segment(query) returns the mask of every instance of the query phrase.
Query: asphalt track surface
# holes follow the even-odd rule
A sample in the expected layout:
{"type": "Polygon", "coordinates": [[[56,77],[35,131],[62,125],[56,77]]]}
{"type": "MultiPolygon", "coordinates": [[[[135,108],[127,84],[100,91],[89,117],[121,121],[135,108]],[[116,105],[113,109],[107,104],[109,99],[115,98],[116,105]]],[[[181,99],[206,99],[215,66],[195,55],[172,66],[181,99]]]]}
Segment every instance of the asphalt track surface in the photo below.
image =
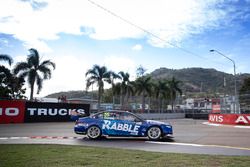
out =
{"type": "Polygon", "coordinates": [[[85,136],[74,134],[73,130],[74,124],[73,122],[61,123],[37,123],[15,124],[0,124],[0,144],[64,144],[68,145],[91,146],[128,149],[140,150],[158,152],[184,153],[199,154],[224,155],[245,155],[250,156],[250,128],[238,128],[231,126],[211,126],[203,124],[204,120],[180,119],[171,119],[164,122],[169,122],[173,125],[174,133],[174,139],[165,139],[158,142],[149,141],[145,138],[112,138],[97,140],[90,140],[85,136]]]}

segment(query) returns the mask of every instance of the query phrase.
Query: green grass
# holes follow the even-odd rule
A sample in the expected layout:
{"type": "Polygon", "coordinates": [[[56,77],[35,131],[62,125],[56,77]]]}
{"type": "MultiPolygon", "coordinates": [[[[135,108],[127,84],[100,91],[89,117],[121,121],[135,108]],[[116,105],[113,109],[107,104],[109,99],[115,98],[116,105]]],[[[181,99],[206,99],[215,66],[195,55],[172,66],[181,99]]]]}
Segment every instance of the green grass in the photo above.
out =
{"type": "Polygon", "coordinates": [[[0,167],[78,167],[82,166],[89,167],[106,167],[140,167],[144,166],[155,167],[168,166],[172,167],[195,166],[212,166],[210,167],[225,166],[237,167],[244,166],[249,166],[250,162],[250,156],[219,156],[199,155],[185,154],[163,153],[159,153],[140,151],[119,149],[103,148],[80,146],[51,145],[50,145],[0,145],[0,167]]]}

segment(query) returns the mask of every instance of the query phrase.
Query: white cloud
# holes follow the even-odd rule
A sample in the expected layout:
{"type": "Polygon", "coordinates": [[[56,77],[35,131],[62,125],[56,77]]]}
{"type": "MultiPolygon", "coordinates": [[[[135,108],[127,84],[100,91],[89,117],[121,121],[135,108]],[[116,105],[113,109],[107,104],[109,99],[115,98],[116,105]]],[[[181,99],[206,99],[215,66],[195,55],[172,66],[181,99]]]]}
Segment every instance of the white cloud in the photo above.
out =
{"type": "Polygon", "coordinates": [[[135,50],[138,51],[142,50],[142,45],[138,44],[137,44],[131,48],[133,49],[131,50],[135,50]]]}
{"type": "Polygon", "coordinates": [[[118,72],[122,71],[130,73],[131,77],[134,73],[135,74],[137,64],[136,66],[136,63],[134,61],[126,56],[119,56],[115,55],[117,56],[106,56],[104,60],[104,62],[105,66],[109,67],[109,69],[113,71],[118,72]]]}
{"type": "MultiPolygon", "coordinates": [[[[58,56],[54,58],[50,61],[56,62],[56,68],[52,73],[52,78],[49,80],[45,80],[44,82],[44,86],[41,92],[40,96],[44,96],[49,94],[53,92],[67,91],[70,90],[84,90],[85,88],[85,75],[86,71],[87,71],[85,62],[83,58],[78,58],[72,55],[67,55],[63,56],[58,56]]],[[[42,59],[46,60],[48,59],[44,58],[42,59]]]]}
{"type": "MultiPolygon", "coordinates": [[[[147,36],[149,43],[155,46],[161,47],[168,46],[166,42],[162,41],[151,36],[97,7],[86,0],[45,0],[31,1],[9,0],[0,2],[0,32],[8,34],[14,34],[14,37],[25,42],[30,47],[34,47],[47,51],[51,51],[45,42],[47,40],[54,40],[59,38],[59,33],[65,33],[79,35],[88,35],[93,38],[103,40],[126,38],[139,38],[147,36]],[[43,7],[38,10],[34,10],[34,2],[45,2],[43,7]]],[[[223,19],[227,12],[220,10],[215,10],[214,5],[219,2],[215,0],[198,1],[194,0],[178,0],[172,1],[160,0],[156,1],[152,0],[129,0],[125,1],[117,0],[93,0],[97,3],[110,10],[118,15],[155,34],[166,41],[177,44],[184,39],[193,34],[203,32],[205,29],[217,27],[219,19],[223,19]]]]}
{"type": "MultiPolygon", "coordinates": [[[[43,87],[39,95],[36,94],[36,89],[37,87],[35,86],[34,96],[37,97],[42,97],[52,93],[63,91],[76,90],[85,90],[85,86],[86,84],[85,79],[85,74],[88,68],[90,68],[85,56],[81,56],[81,57],[73,55],[53,55],[53,59],[51,56],[41,53],[40,52],[41,59],[42,57],[41,61],[47,60],[51,60],[51,61],[56,63],[56,69],[52,71],[52,78],[48,80],[44,80],[43,85],[43,87]]],[[[26,60],[27,56],[16,56],[15,58],[15,62],[27,61],[26,60]]],[[[27,88],[26,92],[26,96],[29,97],[30,91],[30,89],[26,82],[25,88],[26,87],[27,88]]]]}
{"type": "MultiPolygon", "coordinates": [[[[50,61],[56,62],[56,70],[52,71],[52,77],[50,80],[46,80],[45,79],[43,88],[40,94],[41,95],[34,95],[37,96],[45,96],[51,93],[56,92],[72,90],[85,90],[86,86],[86,80],[85,73],[86,73],[88,69],[92,68],[93,64],[89,64],[89,61],[85,61],[89,58],[85,55],[80,56],[70,55],[66,55],[64,56],[54,56],[53,60],[50,61]]],[[[108,69],[108,70],[112,70],[116,72],[122,71],[131,73],[130,74],[132,80],[133,75],[131,74],[134,74],[136,69],[136,64],[130,59],[126,57],[118,56],[106,56],[104,60],[104,64],[98,64],[100,65],[104,65],[109,68],[108,69]]],[[[50,59],[47,57],[43,57],[43,61],[44,60],[50,59]]],[[[105,84],[106,89],[110,85],[106,84],[105,84]]],[[[29,89],[26,94],[28,95],[29,89]]],[[[96,86],[94,86],[94,89],[96,89],[96,86]]]]}
{"type": "MultiPolygon", "coordinates": [[[[50,80],[44,80],[44,83],[43,88],[39,95],[34,94],[36,95],[34,96],[45,96],[49,94],[62,91],[77,90],[85,90],[85,84],[86,86],[85,78],[85,74],[87,70],[87,65],[84,61],[80,61],[78,60],[80,59],[75,56],[71,55],[66,55],[64,56],[58,56],[54,58],[50,61],[56,62],[56,69],[52,71],[52,76],[50,80]]],[[[44,58],[42,59],[46,60],[48,59],[44,58]]]]}

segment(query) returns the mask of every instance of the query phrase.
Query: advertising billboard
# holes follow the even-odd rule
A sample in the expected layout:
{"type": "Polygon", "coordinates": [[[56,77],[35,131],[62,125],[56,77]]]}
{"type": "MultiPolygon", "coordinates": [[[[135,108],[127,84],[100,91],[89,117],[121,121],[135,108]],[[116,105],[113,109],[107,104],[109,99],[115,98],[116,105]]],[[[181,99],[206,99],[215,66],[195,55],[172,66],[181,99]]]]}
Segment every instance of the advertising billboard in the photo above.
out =
{"type": "Polygon", "coordinates": [[[250,114],[209,114],[209,120],[207,120],[211,123],[223,124],[240,125],[250,125],[250,114]]]}
{"type": "Polygon", "coordinates": [[[23,101],[11,101],[3,100],[5,101],[0,101],[0,123],[22,123],[24,119],[25,107],[25,102],[23,101]]]}
{"type": "Polygon", "coordinates": [[[73,116],[71,115],[78,115],[82,117],[87,116],[89,116],[90,105],[88,104],[80,104],[58,103],[54,103],[34,102],[16,101],[6,100],[2,100],[4,101],[0,101],[0,123],[13,123],[34,122],[61,122],[72,121],[71,117],[73,116]]]}

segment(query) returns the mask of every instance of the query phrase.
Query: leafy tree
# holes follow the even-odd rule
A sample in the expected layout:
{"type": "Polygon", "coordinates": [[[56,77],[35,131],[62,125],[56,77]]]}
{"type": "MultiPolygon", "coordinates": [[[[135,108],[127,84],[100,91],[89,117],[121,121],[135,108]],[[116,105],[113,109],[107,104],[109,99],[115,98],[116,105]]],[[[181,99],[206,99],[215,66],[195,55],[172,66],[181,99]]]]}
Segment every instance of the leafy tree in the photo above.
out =
{"type": "Polygon", "coordinates": [[[88,89],[91,85],[96,84],[97,84],[98,88],[98,111],[100,111],[100,103],[102,95],[104,91],[104,82],[111,83],[111,78],[110,80],[111,72],[106,69],[108,68],[104,66],[94,65],[93,67],[86,72],[85,76],[89,78],[87,78],[86,89],[88,89]]]}
{"type": "Polygon", "coordinates": [[[182,82],[177,80],[173,77],[172,78],[172,79],[168,81],[168,85],[170,93],[171,107],[173,112],[174,107],[174,103],[178,93],[181,95],[182,95],[182,91],[179,86],[179,84],[182,82]]]}
{"type": "Polygon", "coordinates": [[[245,78],[243,83],[240,89],[240,94],[248,93],[249,95],[250,91],[250,77],[246,78],[245,78]]]}
{"type": "Polygon", "coordinates": [[[146,111],[145,110],[145,100],[146,96],[150,96],[152,92],[152,81],[151,77],[147,76],[143,76],[138,78],[135,80],[135,90],[136,94],[140,95],[142,99],[142,112],[146,111]]]}
{"type": "MultiPolygon", "coordinates": [[[[1,82],[3,82],[3,79],[6,77],[10,77],[11,75],[11,74],[10,70],[3,65],[0,65],[0,77],[2,78],[1,82]]],[[[11,57],[8,55],[4,54],[0,54],[0,61],[7,61],[9,65],[11,65],[13,61],[11,57]]]]}
{"type": "Polygon", "coordinates": [[[18,75],[22,78],[27,78],[28,82],[29,85],[31,90],[30,95],[30,100],[33,100],[33,96],[34,88],[35,83],[36,83],[38,90],[37,88],[37,93],[38,95],[41,90],[43,85],[43,80],[46,80],[51,78],[51,66],[54,70],[55,68],[55,63],[51,62],[50,60],[46,60],[41,62],[40,56],[37,50],[33,48],[31,48],[30,50],[29,48],[30,55],[28,55],[27,60],[26,62],[18,62],[14,69],[14,74],[18,75]]]}
{"type": "MultiPolygon", "coordinates": [[[[9,95],[10,91],[7,87],[8,78],[12,77],[11,76],[11,74],[10,70],[3,65],[0,65],[0,97],[5,98],[9,98],[9,95]]],[[[4,54],[0,54],[0,61],[7,61],[9,65],[11,65],[13,61],[12,58],[8,55],[4,54]]]]}
{"type": "Polygon", "coordinates": [[[250,105],[250,77],[246,78],[245,78],[243,83],[239,91],[240,95],[240,102],[243,109],[244,107],[247,106],[249,107],[250,105]]]}
{"type": "Polygon", "coordinates": [[[18,77],[13,74],[12,75],[8,80],[7,88],[8,87],[10,91],[10,98],[13,99],[22,99],[27,98],[24,95],[26,91],[26,89],[22,88],[24,86],[25,82],[24,78],[18,77]]]}
{"type": "MultiPolygon", "coordinates": [[[[12,73],[11,72],[9,69],[2,65],[0,65],[0,97],[8,99],[21,99],[26,97],[24,95],[26,90],[21,87],[24,85],[24,79],[16,76],[12,73]]],[[[10,66],[13,62],[12,58],[11,57],[7,55],[1,54],[0,56],[0,60],[7,61],[10,66]]]]}

